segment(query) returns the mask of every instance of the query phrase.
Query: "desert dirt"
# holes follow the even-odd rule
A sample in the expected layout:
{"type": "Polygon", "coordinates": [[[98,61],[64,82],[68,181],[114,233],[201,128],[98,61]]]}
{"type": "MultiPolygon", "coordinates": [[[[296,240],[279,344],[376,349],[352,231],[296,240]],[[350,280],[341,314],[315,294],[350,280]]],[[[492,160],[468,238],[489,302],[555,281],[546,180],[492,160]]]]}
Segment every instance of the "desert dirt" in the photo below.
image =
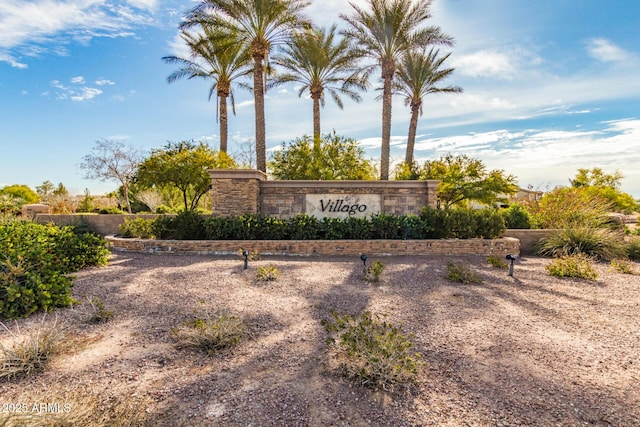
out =
{"type": "MultiPolygon", "coordinates": [[[[77,272],[72,295],[84,304],[4,324],[16,335],[53,323],[85,344],[56,357],[44,372],[18,381],[0,382],[0,404],[26,400],[44,390],[91,390],[100,394],[106,406],[115,398],[146,402],[140,409],[157,426],[640,426],[640,276],[613,272],[607,263],[596,264],[600,277],[596,282],[550,277],[544,268],[552,260],[527,256],[516,261],[514,278],[505,270],[489,266],[484,257],[370,257],[370,262],[379,258],[386,268],[378,284],[362,280],[362,264],[357,255],[352,258],[264,257],[244,270],[240,257],[182,256],[115,253],[108,266],[77,272]],[[364,311],[387,315],[387,320],[403,325],[425,363],[415,386],[394,393],[358,387],[340,376],[320,320],[330,318],[330,309],[358,315],[364,311]],[[170,330],[195,317],[211,316],[222,311],[241,317],[251,335],[234,348],[213,355],[177,347],[170,330]],[[483,276],[482,284],[453,283],[444,278],[448,261],[461,261],[483,276]],[[91,310],[86,300],[98,296],[114,314],[107,323],[87,324],[91,310]],[[255,280],[258,266],[276,266],[281,276],[270,283],[255,280]]],[[[0,341],[7,343],[13,336],[2,329],[0,341]]]]}

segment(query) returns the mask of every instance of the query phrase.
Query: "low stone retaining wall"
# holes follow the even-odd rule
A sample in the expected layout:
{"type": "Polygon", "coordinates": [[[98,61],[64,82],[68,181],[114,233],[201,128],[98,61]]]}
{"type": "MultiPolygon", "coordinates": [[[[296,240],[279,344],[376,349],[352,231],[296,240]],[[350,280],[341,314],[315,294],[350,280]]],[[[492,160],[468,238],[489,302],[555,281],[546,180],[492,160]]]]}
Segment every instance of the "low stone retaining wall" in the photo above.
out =
{"type": "Polygon", "coordinates": [[[264,255],[292,255],[311,256],[356,255],[363,254],[380,256],[389,255],[476,255],[485,256],[492,255],[505,256],[509,254],[520,255],[520,243],[518,239],[508,237],[499,239],[453,239],[431,240],[270,240],[225,240],[219,241],[131,239],[106,236],[113,251],[130,252],[227,255],[236,253],[240,248],[252,251],[256,251],[264,255]]]}
{"type": "Polygon", "coordinates": [[[504,234],[504,237],[510,237],[518,239],[520,242],[520,253],[523,255],[531,255],[535,254],[535,248],[539,240],[559,231],[554,229],[507,229],[504,234]]]}

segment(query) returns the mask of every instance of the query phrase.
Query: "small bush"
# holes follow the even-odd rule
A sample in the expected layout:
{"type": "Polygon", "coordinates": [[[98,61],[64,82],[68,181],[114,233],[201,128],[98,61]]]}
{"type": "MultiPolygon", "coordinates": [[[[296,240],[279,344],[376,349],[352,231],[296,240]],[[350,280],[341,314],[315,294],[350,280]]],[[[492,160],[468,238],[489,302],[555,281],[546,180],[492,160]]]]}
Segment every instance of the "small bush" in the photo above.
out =
{"type": "Polygon", "coordinates": [[[20,379],[42,371],[46,368],[52,357],[62,352],[64,348],[64,338],[60,332],[54,327],[43,328],[20,339],[12,346],[8,348],[0,345],[0,380],[9,381],[20,379]]]}
{"type": "Polygon", "coordinates": [[[279,277],[280,273],[278,269],[274,266],[267,266],[263,267],[258,267],[256,275],[256,280],[261,281],[274,281],[279,277]]]}
{"type": "Polygon", "coordinates": [[[358,318],[347,315],[339,315],[332,310],[332,321],[322,321],[323,325],[329,336],[326,343],[336,345],[338,349],[336,356],[342,362],[341,366],[345,376],[355,381],[358,385],[377,389],[392,390],[398,386],[405,386],[415,381],[418,371],[423,365],[420,354],[412,350],[413,344],[410,340],[411,336],[407,337],[403,334],[400,328],[378,316],[374,316],[369,312],[365,312],[358,318]]]}
{"type": "Polygon", "coordinates": [[[101,214],[126,214],[128,213],[116,207],[111,206],[109,207],[105,207],[100,209],[98,213],[101,214]]]}
{"type": "Polygon", "coordinates": [[[609,229],[588,227],[577,227],[562,230],[547,237],[540,240],[537,249],[538,255],[557,257],[578,254],[583,254],[598,259],[609,259],[619,258],[625,255],[624,244],[620,233],[609,229]]]}
{"type": "Polygon", "coordinates": [[[568,277],[585,279],[591,281],[595,280],[599,277],[592,265],[592,259],[584,254],[577,254],[573,255],[567,255],[553,260],[552,263],[545,267],[551,276],[562,277],[568,277]]]}
{"type": "Polygon", "coordinates": [[[625,246],[625,250],[627,257],[631,260],[636,261],[640,261],[640,238],[632,238],[626,242],[625,246]]]}
{"type": "Polygon", "coordinates": [[[507,208],[500,210],[500,213],[504,220],[506,228],[513,229],[531,229],[531,217],[528,211],[523,206],[516,203],[511,205],[507,208]]]}
{"type": "Polygon", "coordinates": [[[616,260],[611,260],[611,266],[613,270],[620,273],[625,274],[635,275],[636,273],[631,262],[627,260],[620,259],[616,260]]]}
{"type": "Polygon", "coordinates": [[[472,270],[468,267],[461,263],[448,262],[446,266],[447,272],[445,278],[451,281],[457,282],[465,284],[478,284],[482,283],[482,277],[477,273],[472,270]]]}
{"type": "Polygon", "coordinates": [[[496,268],[504,269],[508,268],[508,265],[506,261],[501,257],[497,255],[493,254],[493,255],[488,256],[486,260],[488,264],[496,268]]]}
{"type": "Polygon", "coordinates": [[[372,282],[379,282],[385,267],[381,261],[377,260],[365,269],[365,280],[372,282]]]}
{"type": "Polygon", "coordinates": [[[212,354],[218,351],[232,347],[238,344],[245,335],[245,326],[240,318],[223,313],[218,315],[213,319],[203,319],[198,317],[186,322],[181,326],[172,330],[173,337],[178,341],[178,348],[188,348],[200,350],[212,354]]]}
{"type": "Polygon", "coordinates": [[[106,322],[113,316],[113,312],[106,309],[105,305],[99,297],[94,297],[90,299],[89,298],[88,302],[91,308],[91,315],[89,319],[89,323],[102,323],[106,322]]]}
{"type": "Polygon", "coordinates": [[[154,219],[150,219],[140,218],[131,219],[125,218],[125,222],[119,225],[119,230],[122,237],[129,238],[133,238],[152,239],[155,237],[153,231],[153,227],[154,219]]]}

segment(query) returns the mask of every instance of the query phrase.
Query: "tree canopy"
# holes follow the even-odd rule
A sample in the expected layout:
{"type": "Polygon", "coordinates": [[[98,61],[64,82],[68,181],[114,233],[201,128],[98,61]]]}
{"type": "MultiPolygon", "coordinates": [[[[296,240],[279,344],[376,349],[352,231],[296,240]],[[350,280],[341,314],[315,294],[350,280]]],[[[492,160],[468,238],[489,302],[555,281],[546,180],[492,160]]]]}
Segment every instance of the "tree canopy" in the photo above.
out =
{"type": "Polygon", "coordinates": [[[408,166],[404,165],[396,175],[396,179],[427,179],[440,180],[436,194],[441,204],[446,209],[456,205],[464,205],[471,201],[486,205],[494,205],[507,200],[509,195],[515,194],[518,189],[514,175],[505,175],[503,170],[488,170],[482,161],[465,155],[456,155],[448,154],[437,160],[428,160],[420,167],[415,163],[408,166]]]}
{"type": "Polygon", "coordinates": [[[150,156],[141,163],[137,175],[137,183],[143,188],[176,188],[181,192],[184,210],[195,210],[201,198],[210,189],[211,181],[208,170],[219,168],[237,168],[236,162],[226,153],[213,150],[207,145],[201,142],[197,144],[192,141],[183,141],[175,143],[169,142],[165,147],[153,150],[150,156]]]}
{"type": "Polygon", "coordinates": [[[293,140],[287,145],[283,144],[281,150],[274,153],[270,166],[271,173],[275,178],[285,180],[370,180],[375,179],[376,172],[374,164],[364,157],[364,151],[355,140],[337,135],[334,131],[334,133],[324,134],[314,150],[314,140],[309,135],[293,140]]]}
{"type": "Polygon", "coordinates": [[[628,213],[640,210],[640,205],[632,196],[620,190],[621,181],[625,177],[617,170],[612,174],[605,173],[602,169],[597,167],[592,169],[583,168],[579,169],[575,177],[570,180],[572,187],[591,195],[606,200],[610,205],[610,209],[617,212],[628,213]]]}
{"type": "Polygon", "coordinates": [[[101,181],[115,181],[120,183],[123,189],[125,199],[127,206],[128,212],[131,213],[131,206],[129,198],[129,185],[136,173],[141,156],[138,150],[121,142],[116,140],[101,139],[96,141],[91,153],[84,156],[80,168],[85,171],[85,178],[90,179],[97,179],[101,181]]]}
{"type": "Polygon", "coordinates": [[[28,204],[37,203],[39,199],[38,194],[26,185],[15,184],[6,186],[0,189],[0,194],[10,196],[21,200],[22,204],[28,204]]]}

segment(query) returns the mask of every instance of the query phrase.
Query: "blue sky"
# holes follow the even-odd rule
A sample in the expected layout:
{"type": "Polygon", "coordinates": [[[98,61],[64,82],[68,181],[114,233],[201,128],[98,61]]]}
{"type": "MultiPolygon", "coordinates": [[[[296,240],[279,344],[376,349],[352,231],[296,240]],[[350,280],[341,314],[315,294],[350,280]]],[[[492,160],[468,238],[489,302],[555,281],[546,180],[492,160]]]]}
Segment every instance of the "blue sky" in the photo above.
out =
{"type": "MultiPolygon", "coordinates": [[[[426,97],[416,140],[416,159],[433,159],[450,152],[479,158],[488,166],[516,176],[521,186],[542,189],[566,184],[580,167],[599,167],[610,173],[618,169],[625,177],[621,188],[640,199],[640,2],[633,0],[547,0],[539,2],[520,0],[434,0],[432,22],[457,39],[449,61],[457,70],[446,83],[461,86],[465,92],[426,97]]],[[[168,141],[203,140],[218,148],[218,130],[214,102],[208,102],[208,82],[184,80],[169,85],[165,79],[176,67],[162,63],[161,57],[181,52],[176,29],[182,14],[196,3],[189,0],[1,0],[0,11],[0,186],[17,183],[35,187],[44,181],[61,182],[76,194],[87,188],[94,194],[114,190],[117,184],[85,180],[78,166],[98,138],[117,139],[143,150],[161,147],[168,141]]],[[[378,74],[359,105],[345,98],[342,111],[328,98],[322,113],[322,129],[358,139],[370,157],[380,156],[381,102],[375,100],[378,74]]],[[[267,144],[270,149],[312,131],[311,100],[298,97],[295,85],[275,89],[267,93],[267,144]]],[[[229,119],[230,153],[239,152],[242,143],[254,139],[252,93],[236,89],[236,116],[229,119]]],[[[327,27],[352,10],[347,0],[314,0],[305,12],[318,25],[327,27]]],[[[392,159],[403,160],[410,110],[397,98],[393,107],[392,136],[392,159]]],[[[353,1],[365,7],[366,0],[353,1]]]]}

